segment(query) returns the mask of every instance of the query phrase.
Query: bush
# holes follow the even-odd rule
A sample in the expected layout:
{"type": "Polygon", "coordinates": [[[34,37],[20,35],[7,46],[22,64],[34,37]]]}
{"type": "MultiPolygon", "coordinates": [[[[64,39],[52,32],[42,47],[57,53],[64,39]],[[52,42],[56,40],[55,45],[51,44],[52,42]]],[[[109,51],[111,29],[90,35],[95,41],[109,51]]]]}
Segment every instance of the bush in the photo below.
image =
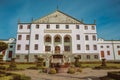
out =
{"type": "Polygon", "coordinates": [[[75,72],[75,68],[69,68],[67,73],[74,74],[75,72]]]}
{"type": "Polygon", "coordinates": [[[82,72],[82,70],[83,69],[79,68],[78,67],[77,72],[82,72]]]}
{"type": "Polygon", "coordinates": [[[11,76],[14,78],[11,80],[31,80],[31,77],[26,76],[22,75],[15,74],[11,76]]]}
{"type": "Polygon", "coordinates": [[[49,72],[49,74],[55,74],[56,73],[56,69],[55,68],[51,68],[49,72]]]}
{"type": "Polygon", "coordinates": [[[0,70],[5,70],[7,68],[4,66],[0,66],[0,70]]]}
{"type": "Polygon", "coordinates": [[[75,67],[81,67],[81,63],[79,62],[75,62],[74,66],[75,64],[75,67]]]}

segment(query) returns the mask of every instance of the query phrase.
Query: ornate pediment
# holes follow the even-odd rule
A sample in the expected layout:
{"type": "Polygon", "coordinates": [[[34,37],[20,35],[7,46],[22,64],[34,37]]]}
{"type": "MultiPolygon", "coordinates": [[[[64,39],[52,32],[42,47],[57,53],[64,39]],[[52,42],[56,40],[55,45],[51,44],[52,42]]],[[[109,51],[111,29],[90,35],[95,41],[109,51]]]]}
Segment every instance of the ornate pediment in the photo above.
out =
{"type": "Polygon", "coordinates": [[[44,17],[33,21],[32,23],[82,23],[80,21],[62,12],[58,10],[57,10],[51,14],[48,15],[44,17]]]}

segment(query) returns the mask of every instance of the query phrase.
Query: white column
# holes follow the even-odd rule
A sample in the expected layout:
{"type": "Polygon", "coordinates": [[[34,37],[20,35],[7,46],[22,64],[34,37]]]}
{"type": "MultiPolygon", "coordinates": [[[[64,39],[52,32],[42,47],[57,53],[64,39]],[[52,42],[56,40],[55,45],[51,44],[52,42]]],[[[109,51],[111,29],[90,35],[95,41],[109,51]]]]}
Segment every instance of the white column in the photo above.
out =
{"type": "Polygon", "coordinates": [[[62,34],[61,38],[62,36],[62,43],[61,48],[61,52],[63,55],[64,47],[64,36],[62,34]]]}
{"type": "Polygon", "coordinates": [[[54,53],[54,36],[52,34],[51,38],[52,42],[51,45],[51,49],[53,55],[54,53]]]}

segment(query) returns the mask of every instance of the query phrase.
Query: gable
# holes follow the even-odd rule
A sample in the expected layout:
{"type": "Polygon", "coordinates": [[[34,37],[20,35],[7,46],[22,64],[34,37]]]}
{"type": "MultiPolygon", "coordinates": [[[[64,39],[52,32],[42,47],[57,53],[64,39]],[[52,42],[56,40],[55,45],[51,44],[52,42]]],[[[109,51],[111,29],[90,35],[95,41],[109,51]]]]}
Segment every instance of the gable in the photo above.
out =
{"type": "Polygon", "coordinates": [[[32,23],[83,23],[78,20],[62,12],[58,10],[57,10],[51,14],[48,15],[44,17],[33,21],[32,23]]]}

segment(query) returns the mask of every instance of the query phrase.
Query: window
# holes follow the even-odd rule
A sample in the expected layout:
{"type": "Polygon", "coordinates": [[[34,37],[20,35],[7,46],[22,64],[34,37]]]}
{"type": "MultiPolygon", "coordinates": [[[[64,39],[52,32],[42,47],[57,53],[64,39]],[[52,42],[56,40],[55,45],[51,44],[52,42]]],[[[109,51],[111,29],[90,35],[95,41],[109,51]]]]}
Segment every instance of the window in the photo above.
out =
{"type": "Polygon", "coordinates": [[[39,39],[39,35],[37,33],[35,36],[35,40],[38,40],[39,39]]]}
{"type": "Polygon", "coordinates": [[[109,48],[109,46],[106,47],[109,48]]]}
{"type": "Polygon", "coordinates": [[[26,55],[25,54],[24,59],[28,59],[28,55],[26,55]]]}
{"type": "Polygon", "coordinates": [[[81,48],[80,44],[77,44],[77,50],[81,50],[81,48]]]}
{"type": "Polygon", "coordinates": [[[70,46],[64,46],[64,51],[70,51],[70,46]]]}
{"type": "Polygon", "coordinates": [[[60,42],[60,37],[58,36],[55,37],[55,42],[60,42]]]}
{"type": "Polygon", "coordinates": [[[59,25],[56,25],[56,29],[59,29],[59,25]]]}
{"type": "Polygon", "coordinates": [[[92,36],[93,40],[96,40],[96,36],[94,35],[92,36]]]}
{"type": "Polygon", "coordinates": [[[20,55],[16,55],[16,59],[19,59],[20,57],[20,55]]]}
{"type": "Polygon", "coordinates": [[[120,51],[118,51],[118,55],[120,55],[120,51]]]}
{"type": "Polygon", "coordinates": [[[13,45],[10,45],[10,48],[13,48],[13,45]]]}
{"type": "Polygon", "coordinates": [[[88,26],[85,26],[85,30],[88,30],[88,26]]]}
{"type": "Polygon", "coordinates": [[[95,26],[91,26],[93,31],[94,29],[95,31],[95,26]]]}
{"type": "Polygon", "coordinates": [[[98,55],[94,55],[94,58],[97,59],[98,59],[98,55]]]}
{"type": "Polygon", "coordinates": [[[26,40],[29,40],[30,39],[30,35],[26,35],[26,40]]]}
{"type": "Polygon", "coordinates": [[[104,57],[104,51],[101,51],[101,57],[104,57]]]}
{"type": "Polygon", "coordinates": [[[52,37],[49,36],[45,37],[45,42],[51,42],[51,38],[52,37]]]}
{"type": "Polygon", "coordinates": [[[69,25],[66,25],[66,29],[69,29],[69,25]]]}
{"type": "Polygon", "coordinates": [[[97,50],[97,45],[93,45],[93,49],[96,50],[97,50]]]}
{"type": "Polygon", "coordinates": [[[87,34],[85,37],[85,40],[89,40],[89,38],[87,34]]]}
{"type": "Polygon", "coordinates": [[[76,29],[79,29],[79,25],[76,25],[76,29]]]}
{"type": "Polygon", "coordinates": [[[110,51],[107,51],[107,55],[110,55],[110,51]]]}
{"type": "Polygon", "coordinates": [[[22,39],[22,35],[18,35],[18,40],[21,40],[22,39]]]}
{"type": "Polygon", "coordinates": [[[70,38],[67,36],[65,37],[64,38],[64,42],[70,42],[70,38]]]}
{"type": "Polygon", "coordinates": [[[51,46],[45,46],[45,51],[51,51],[51,46]]]}
{"type": "Polygon", "coordinates": [[[9,51],[8,58],[12,58],[12,51],[9,51]]]}
{"type": "Polygon", "coordinates": [[[36,55],[34,55],[34,58],[37,59],[39,57],[36,55]]]}
{"type": "Polygon", "coordinates": [[[29,45],[26,45],[25,48],[25,50],[29,50],[29,45]]]}
{"type": "Polygon", "coordinates": [[[30,25],[27,25],[27,29],[30,29],[30,25]]]}
{"type": "Polygon", "coordinates": [[[100,47],[103,48],[103,46],[100,47]]]}
{"type": "Polygon", "coordinates": [[[89,50],[89,45],[86,45],[86,50],[89,50]]]}
{"type": "Polygon", "coordinates": [[[80,40],[80,35],[77,34],[76,37],[77,40],[80,40]]]}
{"type": "Polygon", "coordinates": [[[46,26],[47,29],[50,29],[50,25],[48,23],[46,26]]]}
{"type": "Polygon", "coordinates": [[[20,24],[19,29],[23,29],[23,25],[21,25],[20,24]]]}
{"type": "Polygon", "coordinates": [[[17,46],[17,50],[21,50],[21,45],[19,43],[17,46]]]}
{"type": "Polygon", "coordinates": [[[34,50],[38,50],[38,44],[35,44],[34,46],[34,50]]]}
{"type": "Polygon", "coordinates": [[[36,28],[37,29],[39,29],[39,25],[37,23],[36,28]]]}
{"type": "Polygon", "coordinates": [[[117,48],[120,48],[120,46],[117,46],[117,48]]]}
{"type": "Polygon", "coordinates": [[[90,55],[87,55],[87,59],[90,59],[90,55]]]}

